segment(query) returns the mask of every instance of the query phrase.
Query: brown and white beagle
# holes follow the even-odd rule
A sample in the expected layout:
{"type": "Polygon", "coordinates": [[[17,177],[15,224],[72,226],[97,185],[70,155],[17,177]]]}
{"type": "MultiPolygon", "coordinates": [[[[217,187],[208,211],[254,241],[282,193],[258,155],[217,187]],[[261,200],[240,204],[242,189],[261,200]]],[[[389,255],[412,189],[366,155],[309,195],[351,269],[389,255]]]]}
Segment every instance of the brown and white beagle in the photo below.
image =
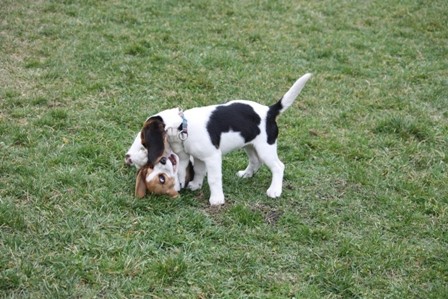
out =
{"type": "MultiPolygon", "coordinates": [[[[137,174],[135,188],[135,193],[136,197],[141,198],[145,196],[147,192],[154,194],[167,195],[173,198],[179,196],[178,190],[179,182],[178,175],[179,157],[171,149],[167,141],[166,134],[163,124],[158,121],[150,119],[146,121],[144,126],[145,130],[142,130],[140,138],[142,145],[150,149],[151,154],[149,157],[148,162],[140,167],[137,174]]],[[[194,172],[192,163],[189,163],[186,168],[187,175],[183,184],[186,185],[194,178],[194,172]]]]}

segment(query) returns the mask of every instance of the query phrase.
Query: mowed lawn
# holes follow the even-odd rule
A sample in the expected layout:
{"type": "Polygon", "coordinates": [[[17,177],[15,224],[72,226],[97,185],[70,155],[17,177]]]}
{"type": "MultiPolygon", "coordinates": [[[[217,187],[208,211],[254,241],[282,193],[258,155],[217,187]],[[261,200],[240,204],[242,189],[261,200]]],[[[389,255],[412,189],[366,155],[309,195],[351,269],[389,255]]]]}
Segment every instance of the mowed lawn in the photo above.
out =
{"type": "Polygon", "coordinates": [[[0,21],[0,298],[448,298],[448,0],[305,1],[243,0],[238,1],[74,0],[1,0],[0,21]],[[147,117],[161,110],[178,106],[184,109],[236,99],[250,99],[268,105],[276,102],[296,79],[308,71],[314,74],[293,106],[279,117],[278,154],[286,166],[283,195],[275,201],[264,195],[270,183],[270,172],[264,167],[252,179],[240,179],[234,174],[246,166],[247,160],[242,150],[227,155],[222,165],[226,204],[219,208],[209,208],[207,184],[198,192],[185,191],[179,199],[154,196],[138,199],[134,198],[135,169],[124,166],[123,156],[147,117]]]}

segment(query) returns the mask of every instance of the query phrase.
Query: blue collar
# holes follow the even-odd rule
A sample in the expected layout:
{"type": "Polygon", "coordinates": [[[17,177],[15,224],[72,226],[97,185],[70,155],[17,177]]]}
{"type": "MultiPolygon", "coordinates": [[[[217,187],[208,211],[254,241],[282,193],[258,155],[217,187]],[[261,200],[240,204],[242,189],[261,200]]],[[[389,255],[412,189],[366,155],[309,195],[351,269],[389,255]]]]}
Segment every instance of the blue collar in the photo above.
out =
{"type": "Polygon", "coordinates": [[[188,137],[188,122],[184,115],[183,111],[181,110],[179,111],[179,115],[182,119],[182,122],[180,126],[179,127],[179,132],[178,136],[180,140],[185,141],[188,137]]]}

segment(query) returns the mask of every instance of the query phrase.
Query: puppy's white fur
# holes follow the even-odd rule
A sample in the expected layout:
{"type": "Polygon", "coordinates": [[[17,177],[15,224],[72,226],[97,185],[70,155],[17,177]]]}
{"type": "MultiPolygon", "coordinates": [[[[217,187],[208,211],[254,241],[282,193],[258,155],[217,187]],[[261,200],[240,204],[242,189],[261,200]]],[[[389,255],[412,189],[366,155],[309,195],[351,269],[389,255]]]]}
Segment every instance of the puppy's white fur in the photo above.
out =
{"type": "Polygon", "coordinates": [[[147,156],[147,152],[146,148],[142,145],[141,138],[141,131],[140,131],[135,138],[134,141],[131,146],[128,150],[125,156],[125,163],[130,166],[134,166],[138,169],[137,170],[144,166],[147,162],[148,158],[147,156]]]}
{"type": "MultiPolygon", "coordinates": [[[[249,163],[245,170],[238,171],[237,176],[244,178],[250,177],[265,163],[272,173],[272,181],[266,193],[270,197],[275,198],[281,196],[284,169],[284,165],[279,159],[277,153],[277,127],[275,121],[276,116],[284,111],[292,104],[311,76],[311,74],[307,74],[298,79],[278,103],[269,107],[252,101],[234,101],[224,104],[193,108],[183,112],[183,116],[188,122],[188,138],[184,141],[179,138],[178,129],[183,120],[180,109],[176,108],[163,111],[155,115],[162,118],[171,148],[180,158],[178,170],[179,182],[185,182],[185,170],[191,155],[194,159],[194,165],[195,175],[194,180],[189,183],[188,187],[193,190],[200,189],[206,174],[210,188],[210,196],[209,201],[211,205],[222,205],[225,201],[222,186],[222,155],[239,148],[244,148],[249,158],[249,163]],[[256,132],[252,129],[247,134],[254,137],[248,138],[240,131],[233,131],[231,124],[228,130],[223,130],[218,134],[212,134],[210,130],[211,117],[220,109],[225,109],[231,107],[237,107],[236,103],[240,103],[242,108],[251,107],[251,115],[257,114],[260,120],[257,124],[256,132]],[[272,116],[275,127],[275,134],[272,134],[272,116]],[[213,137],[218,137],[219,143],[213,142],[213,137]],[[274,117],[272,111],[276,112],[274,117]]],[[[138,168],[147,163],[147,150],[142,146],[139,132],[126,156],[126,162],[134,165],[138,168]]],[[[236,114],[240,113],[235,110],[236,114]]]]}

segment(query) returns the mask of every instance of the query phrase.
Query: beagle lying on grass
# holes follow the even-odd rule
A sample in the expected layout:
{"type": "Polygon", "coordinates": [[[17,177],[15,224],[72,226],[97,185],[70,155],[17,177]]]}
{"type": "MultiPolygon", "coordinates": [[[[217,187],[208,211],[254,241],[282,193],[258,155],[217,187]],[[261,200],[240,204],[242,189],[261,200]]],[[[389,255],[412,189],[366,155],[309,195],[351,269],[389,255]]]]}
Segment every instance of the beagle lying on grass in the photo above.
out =
{"type": "Polygon", "coordinates": [[[210,192],[209,204],[214,205],[221,205],[225,203],[224,195],[222,187],[222,156],[235,149],[244,148],[249,158],[248,166],[236,174],[240,177],[249,179],[265,163],[272,173],[272,181],[266,193],[271,199],[281,196],[284,168],[284,164],[278,159],[277,148],[278,127],[276,121],[277,116],[291,106],[307,82],[311,78],[311,74],[306,74],[297,80],[284,96],[276,103],[270,106],[266,106],[255,102],[239,100],[219,105],[192,108],[184,111],[178,108],[163,111],[147,119],[145,123],[125,157],[125,162],[129,165],[134,165],[140,169],[137,179],[136,193],[139,197],[144,196],[144,192],[139,192],[144,181],[148,190],[158,194],[163,193],[177,196],[177,192],[182,188],[187,187],[192,190],[196,190],[202,187],[203,179],[207,175],[210,192]],[[190,182],[187,175],[191,157],[194,161],[194,179],[190,182]],[[180,160],[168,159],[172,155],[180,160]],[[158,180],[160,184],[153,183],[158,180]]]}
{"type": "MultiPolygon", "coordinates": [[[[164,137],[164,149],[162,155],[152,158],[155,163],[147,163],[143,165],[139,165],[135,164],[139,169],[136,177],[135,194],[139,199],[146,195],[146,191],[155,194],[167,195],[173,198],[179,196],[179,189],[175,186],[180,186],[178,175],[179,156],[171,151],[169,145],[164,137]]],[[[186,175],[183,185],[187,185],[191,181],[194,176],[193,164],[189,162],[185,171],[186,175]]],[[[130,157],[126,156],[126,163],[131,165],[130,157]]]]}

